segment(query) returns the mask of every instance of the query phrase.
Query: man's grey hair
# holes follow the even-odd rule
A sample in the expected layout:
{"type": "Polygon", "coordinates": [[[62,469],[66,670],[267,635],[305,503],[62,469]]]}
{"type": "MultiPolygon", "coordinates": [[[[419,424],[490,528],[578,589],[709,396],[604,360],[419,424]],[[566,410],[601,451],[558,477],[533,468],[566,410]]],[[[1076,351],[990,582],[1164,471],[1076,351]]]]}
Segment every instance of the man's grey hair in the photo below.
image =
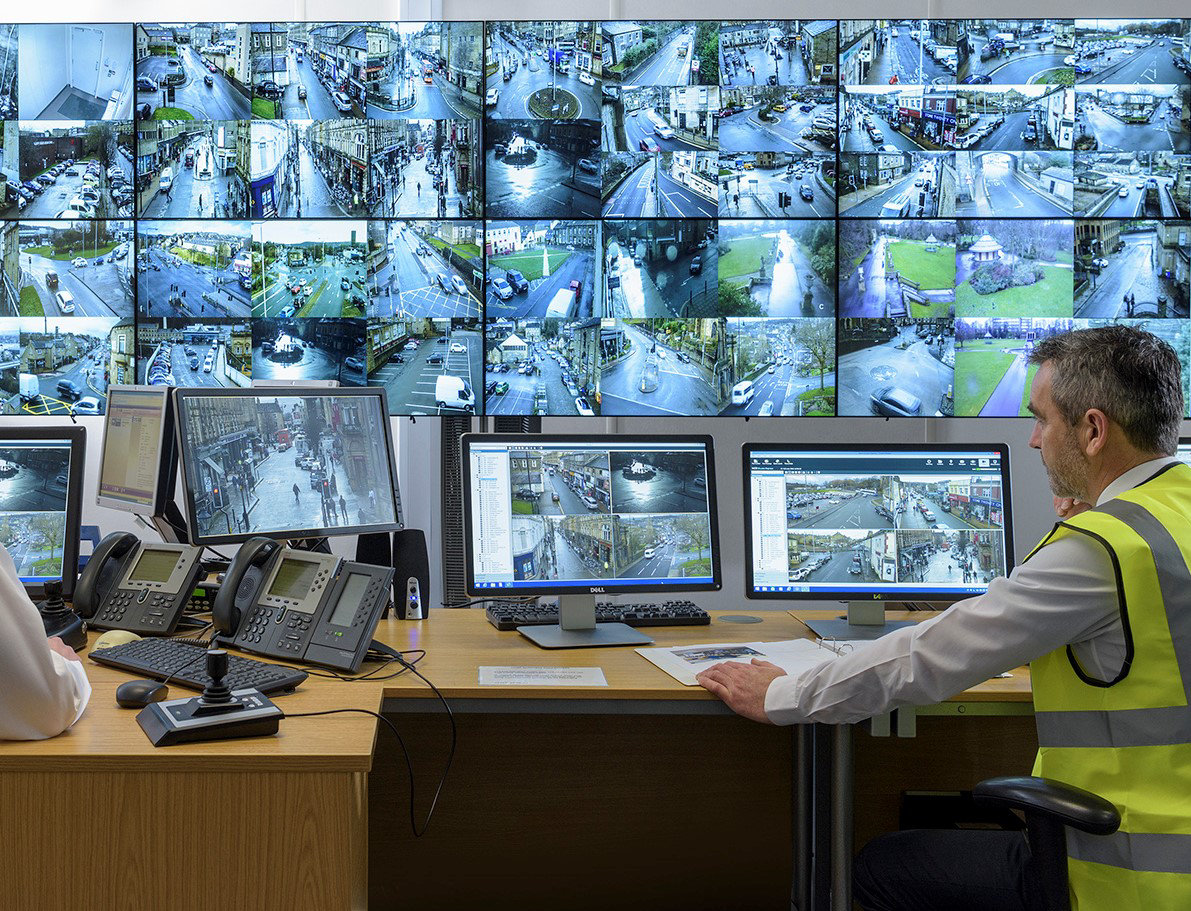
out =
{"type": "Polygon", "coordinates": [[[1149,332],[1121,325],[1110,325],[1051,336],[1036,344],[1029,355],[1030,363],[1040,365],[1050,361],[1052,372],[1051,391],[1058,410],[1071,425],[1075,425],[1089,409],[1098,409],[1120,426],[1129,442],[1143,453],[1175,454],[1184,410],[1181,363],[1171,345],[1149,332]]]}

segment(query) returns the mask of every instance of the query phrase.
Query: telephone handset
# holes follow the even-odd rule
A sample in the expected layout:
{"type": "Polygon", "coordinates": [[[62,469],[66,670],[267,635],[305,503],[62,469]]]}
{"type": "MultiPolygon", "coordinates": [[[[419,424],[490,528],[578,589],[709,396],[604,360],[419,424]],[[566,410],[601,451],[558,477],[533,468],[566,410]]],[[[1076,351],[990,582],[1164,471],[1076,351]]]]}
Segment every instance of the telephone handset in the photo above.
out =
{"type": "Polygon", "coordinates": [[[212,608],[215,630],[235,648],[251,653],[354,672],[359,669],[379,621],[390,600],[393,569],[343,560],[335,555],[290,549],[271,539],[257,538],[247,540],[233,559],[212,608]]]}
{"type": "Polygon", "coordinates": [[[114,532],[101,539],[79,576],[72,600],[74,610],[94,628],[127,630],[139,634],[173,634],[202,569],[200,559],[203,548],[178,544],[142,542],[137,535],[129,532],[114,532]]]}

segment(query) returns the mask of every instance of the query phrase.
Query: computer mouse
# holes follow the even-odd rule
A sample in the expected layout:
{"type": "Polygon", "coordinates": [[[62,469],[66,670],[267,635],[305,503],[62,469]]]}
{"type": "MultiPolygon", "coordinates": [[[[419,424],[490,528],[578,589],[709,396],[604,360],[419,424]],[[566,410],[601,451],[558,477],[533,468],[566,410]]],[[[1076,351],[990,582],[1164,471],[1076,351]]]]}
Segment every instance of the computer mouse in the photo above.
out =
{"type": "Polygon", "coordinates": [[[125,708],[142,708],[153,702],[159,702],[165,700],[170,693],[167,686],[157,681],[141,679],[129,681],[122,684],[116,689],[116,701],[119,706],[125,708]]]}

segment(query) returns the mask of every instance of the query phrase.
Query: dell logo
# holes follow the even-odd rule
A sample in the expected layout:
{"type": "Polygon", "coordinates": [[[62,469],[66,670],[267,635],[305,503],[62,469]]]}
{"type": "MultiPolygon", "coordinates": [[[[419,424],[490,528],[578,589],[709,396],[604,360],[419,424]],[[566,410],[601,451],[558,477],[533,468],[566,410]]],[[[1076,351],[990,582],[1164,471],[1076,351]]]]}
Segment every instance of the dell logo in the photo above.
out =
{"type": "Polygon", "coordinates": [[[604,587],[593,586],[589,588],[590,593],[595,594],[604,593],[605,591],[604,587]]]}

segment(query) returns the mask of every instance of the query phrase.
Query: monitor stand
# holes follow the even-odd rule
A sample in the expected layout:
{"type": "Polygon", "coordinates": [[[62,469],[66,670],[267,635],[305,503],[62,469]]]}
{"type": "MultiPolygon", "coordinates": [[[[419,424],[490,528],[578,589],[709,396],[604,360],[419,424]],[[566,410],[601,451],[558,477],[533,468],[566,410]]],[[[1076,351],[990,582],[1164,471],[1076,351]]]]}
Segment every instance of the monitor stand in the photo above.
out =
{"type": "Polygon", "coordinates": [[[595,599],[593,594],[575,594],[558,596],[559,624],[554,625],[518,627],[518,632],[542,648],[577,648],[652,644],[652,639],[625,624],[612,622],[596,623],[595,599]]]}
{"type": "Polygon", "coordinates": [[[806,625],[818,636],[824,639],[849,640],[875,640],[896,629],[914,625],[913,621],[886,621],[884,614],[890,604],[880,601],[852,601],[848,603],[846,616],[820,620],[805,620],[806,625]]]}

